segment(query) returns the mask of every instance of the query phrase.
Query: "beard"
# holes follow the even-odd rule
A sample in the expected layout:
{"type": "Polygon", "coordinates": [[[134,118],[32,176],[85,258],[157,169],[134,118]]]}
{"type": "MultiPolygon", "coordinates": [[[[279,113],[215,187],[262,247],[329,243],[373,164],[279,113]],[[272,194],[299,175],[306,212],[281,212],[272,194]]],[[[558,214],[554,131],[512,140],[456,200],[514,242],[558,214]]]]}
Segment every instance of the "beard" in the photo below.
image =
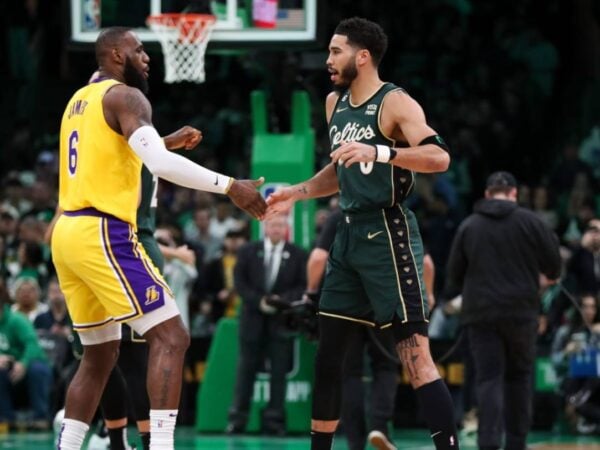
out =
{"type": "Polygon", "coordinates": [[[338,82],[333,84],[333,89],[338,92],[342,92],[349,88],[352,82],[356,78],[358,74],[356,64],[354,60],[351,60],[342,70],[339,74],[338,82]]]}
{"type": "Polygon", "coordinates": [[[128,56],[125,61],[123,77],[124,76],[126,85],[140,89],[141,93],[147,94],[149,89],[148,81],[145,77],[143,72],[135,68],[135,67],[128,56]]]}

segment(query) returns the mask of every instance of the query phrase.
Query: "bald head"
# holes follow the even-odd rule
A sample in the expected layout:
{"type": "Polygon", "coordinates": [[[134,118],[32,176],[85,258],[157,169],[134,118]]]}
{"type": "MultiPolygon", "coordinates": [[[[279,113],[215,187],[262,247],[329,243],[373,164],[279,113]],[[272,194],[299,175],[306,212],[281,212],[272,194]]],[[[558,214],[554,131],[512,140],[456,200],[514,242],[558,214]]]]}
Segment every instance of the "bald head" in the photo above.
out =
{"type": "Polygon", "coordinates": [[[127,33],[131,31],[132,28],[116,26],[102,30],[97,39],[95,45],[95,53],[98,66],[103,66],[107,58],[111,53],[112,50],[119,47],[127,33]]]}
{"type": "Polygon", "coordinates": [[[111,27],[102,31],[97,38],[95,47],[97,60],[100,71],[100,75],[104,78],[112,78],[123,82],[129,86],[139,88],[143,93],[147,93],[148,87],[149,58],[145,51],[142,43],[136,34],[132,29],[125,27],[111,27]]]}

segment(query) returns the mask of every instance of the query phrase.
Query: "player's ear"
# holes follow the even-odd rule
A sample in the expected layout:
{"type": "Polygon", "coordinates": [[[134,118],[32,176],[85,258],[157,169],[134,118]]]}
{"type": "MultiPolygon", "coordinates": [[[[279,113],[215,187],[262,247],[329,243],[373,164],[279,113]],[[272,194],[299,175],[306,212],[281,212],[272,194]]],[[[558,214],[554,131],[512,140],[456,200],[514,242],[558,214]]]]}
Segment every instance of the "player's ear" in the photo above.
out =
{"type": "Polygon", "coordinates": [[[124,56],[120,49],[115,47],[111,49],[111,54],[113,58],[114,61],[120,64],[123,64],[124,62],[124,56]]]}
{"type": "Polygon", "coordinates": [[[371,57],[370,52],[366,49],[362,49],[358,51],[356,55],[357,59],[357,65],[363,65],[367,63],[369,61],[371,57]]]}

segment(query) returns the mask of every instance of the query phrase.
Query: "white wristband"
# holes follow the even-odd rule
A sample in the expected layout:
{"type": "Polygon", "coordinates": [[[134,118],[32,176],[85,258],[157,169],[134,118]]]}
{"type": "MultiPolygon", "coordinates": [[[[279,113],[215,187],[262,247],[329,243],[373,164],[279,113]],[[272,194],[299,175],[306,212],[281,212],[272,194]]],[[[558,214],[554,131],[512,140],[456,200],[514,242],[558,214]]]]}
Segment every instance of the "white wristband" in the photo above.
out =
{"type": "Polygon", "coordinates": [[[377,155],[376,162],[384,163],[388,163],[390,162],[391,154],[391,150],[389,146],[383,145],[376,145],[377,155]]]}

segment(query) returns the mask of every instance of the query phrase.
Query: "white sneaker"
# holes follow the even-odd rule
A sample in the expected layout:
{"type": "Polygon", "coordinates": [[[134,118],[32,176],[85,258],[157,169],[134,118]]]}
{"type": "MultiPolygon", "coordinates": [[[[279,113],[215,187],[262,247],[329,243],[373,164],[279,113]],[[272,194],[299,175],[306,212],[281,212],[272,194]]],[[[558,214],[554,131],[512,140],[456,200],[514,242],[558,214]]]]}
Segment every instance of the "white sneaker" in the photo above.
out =
{"type": "Polygon", "coordinates": [[[597,432],[598,427],[596,424],[588,422],[588,421],[581,417],[579,417],[577,421],[576,428],[577,432],[584,435],[589,435],[594,433],[597,432]]]}
{"type": "Polygon", "coordinates": [[[376,430],[374,430],[369,433],[368,437],[368,441],[372,446],[378,450],[398,450],[389,440],[383,432],[376,430]]]}
{"type": "Polygon", "coordinates": [[[95,433],[90,437],[88,444],[87,450],[106,450],[110,448],[110,440],[108,436],[102,437],[95,433]]]}

